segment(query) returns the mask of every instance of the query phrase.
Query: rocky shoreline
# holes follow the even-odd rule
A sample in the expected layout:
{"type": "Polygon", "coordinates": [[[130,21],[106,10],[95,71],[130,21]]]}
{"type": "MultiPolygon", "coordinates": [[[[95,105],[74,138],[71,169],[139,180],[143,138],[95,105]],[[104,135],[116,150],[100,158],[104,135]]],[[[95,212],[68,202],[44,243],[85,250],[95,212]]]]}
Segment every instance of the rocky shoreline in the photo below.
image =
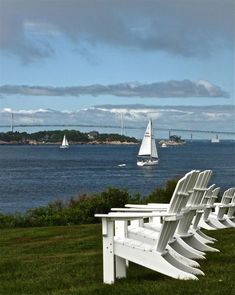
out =
{"type": "Polygon", "coordinates": [[[169,140],[161,140],[159,143],[159,145],[161,145],[165,144],[167,146],[178,146],[183,145],[187,142],[185,141],[177,142],[169,140]]]}

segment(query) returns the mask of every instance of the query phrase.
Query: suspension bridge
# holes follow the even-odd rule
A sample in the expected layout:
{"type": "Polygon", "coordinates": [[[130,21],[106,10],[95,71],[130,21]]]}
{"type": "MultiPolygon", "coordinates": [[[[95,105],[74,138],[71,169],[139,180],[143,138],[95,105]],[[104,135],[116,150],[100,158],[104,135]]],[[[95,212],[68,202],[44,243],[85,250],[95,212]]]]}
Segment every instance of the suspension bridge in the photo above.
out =
{"type": "MultiPolygon", "coordinates": [[[[24,128],[28,129],[29,128],[60,128],[58,129],[65,128],[69,128],[67,129],[76,128],[82,128],[93,129],[97,128],[102,129],[116,129],[121,131],[121,134],[124,134],[123,129],[128,130],[139,130],[143,129],[143,130],[147,127],[145,126],[133,126],[121,125],[121,128],[119,125],[115,125],[93,124],[14,124],[16,125],[11,124],[11,126],[7,125],[0,125],[0,128],[4,129],[9,128],[9,131],[17,131],[17,129],[24,128]]],[[[159,131],[164,131],[169,133],[169,136],[176,133],[182,133],[189,134],[192,140],[194,134],[200,134],[222,136],[222,135],[227,137],[225,138],[230,138],[234,139],[235,137],[235,131],[227,131],[209,130],[191,129],[169,128],[165,127],[163,128],[159,126],[157,129],[159,131]]]]}

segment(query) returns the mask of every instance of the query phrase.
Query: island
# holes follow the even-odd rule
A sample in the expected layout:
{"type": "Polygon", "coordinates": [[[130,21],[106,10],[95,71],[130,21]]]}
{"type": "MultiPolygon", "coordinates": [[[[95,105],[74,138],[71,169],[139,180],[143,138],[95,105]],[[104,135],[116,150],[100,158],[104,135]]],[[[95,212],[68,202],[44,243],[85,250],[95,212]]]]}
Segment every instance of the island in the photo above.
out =
{"type": "Polygon", "coordinates": [[[182,145],[186,143],[186,141],[181,139],[181,137],[176,135],[171,135],[169,138],[169,140],[163,140],[159,141],[159,145],[164,146],[162,147],[171,146],[175,146],[182,145]]]}
{"type": "Polygon", "coordinates": [[[136,138],[118,134],[111,133],[111,134],[104,133],[100,133],[97,131],[86,132],[84,133],[77,130],[69,130],[64,130],[41,131],[33,133],[21,132],[0,132],[0,144],[23,144],[28,145],[51,144],[61,144],[64,134],[66,136],[70,144],[137,144],[140,142],[136,138]]]}

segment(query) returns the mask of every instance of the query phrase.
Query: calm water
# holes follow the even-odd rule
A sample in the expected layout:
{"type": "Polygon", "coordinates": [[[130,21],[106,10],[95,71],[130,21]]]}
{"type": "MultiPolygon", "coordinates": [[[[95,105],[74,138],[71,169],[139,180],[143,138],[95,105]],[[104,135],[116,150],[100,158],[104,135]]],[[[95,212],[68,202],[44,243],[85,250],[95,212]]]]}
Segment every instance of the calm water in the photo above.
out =
{"type": "Polygon", "coordinates": [[[167,179],[179,176],[192,169],[213,169],[214,173],[211,183],[216,183],[222,190],[235,185],[235,141],[223,141],[218,144],[202,141],[189,143],[180,147],[158,148],[160,160],[159,165],[154,167],[137,167],[136,158],[139,146],[135,145],[122,146],[110,145],[75,145],[66,150],[62,150],[55,146],[0,146],[0,211],[5,212],[24,211],[28,208],[46,204],[55,199],[68,199],[81,193],[102,191],[109,186],[113,186],[127,189],[131,192],[139,192],[144,195],[149,193],[158,186],[164,184],[167,179]],[[126,167],[118,167],[121,163],[125,163],[126,167]]]}

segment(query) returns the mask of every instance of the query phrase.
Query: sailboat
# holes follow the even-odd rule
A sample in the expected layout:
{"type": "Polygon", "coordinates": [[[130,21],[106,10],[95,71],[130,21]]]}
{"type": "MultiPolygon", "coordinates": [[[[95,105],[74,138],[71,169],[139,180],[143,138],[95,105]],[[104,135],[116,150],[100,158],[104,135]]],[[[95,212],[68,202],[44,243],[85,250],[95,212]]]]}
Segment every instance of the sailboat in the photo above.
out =
{"type": "Polygon", "coordinates": [[[158,164],[158,154],[155,141],[152,123],[152,119],[151,121],[150,119],[144,135],[139,151],[137,161],[137,165],[140,166],[150,166],[158,164]]]}
{"type": "Polygon", "coordinates": [[[219,143],[220,141],[218,136],[216,133],[216,137],[211,139],[211,143],[219,143]]]}
{"type": "Polygon", "coordinates": [[[68,139],[67,141],[66,135],[64,135],[62,143],[60,147],[61,148],[68,148],[69,146],[68,139]]]}

